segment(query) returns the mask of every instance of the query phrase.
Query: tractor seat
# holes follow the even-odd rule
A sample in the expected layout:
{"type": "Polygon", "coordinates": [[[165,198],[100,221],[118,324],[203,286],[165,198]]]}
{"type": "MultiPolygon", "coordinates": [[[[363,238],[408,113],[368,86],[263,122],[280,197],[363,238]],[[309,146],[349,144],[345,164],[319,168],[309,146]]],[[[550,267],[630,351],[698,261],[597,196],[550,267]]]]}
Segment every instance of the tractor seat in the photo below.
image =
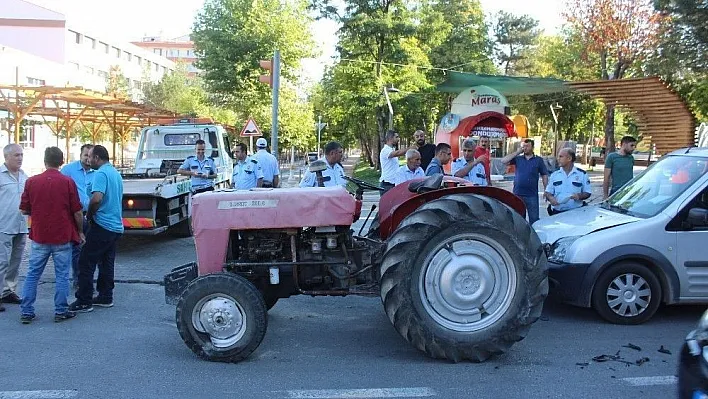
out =
{"type": "Polygon", "coordinates": [[[444,175],[440,174],[434,174],[434,175],[427,177],[423,180],[413,182],[408,185],[408,188],[410,192],[421,194],[427,192],[436,190],[441,188],[444,175]]]}

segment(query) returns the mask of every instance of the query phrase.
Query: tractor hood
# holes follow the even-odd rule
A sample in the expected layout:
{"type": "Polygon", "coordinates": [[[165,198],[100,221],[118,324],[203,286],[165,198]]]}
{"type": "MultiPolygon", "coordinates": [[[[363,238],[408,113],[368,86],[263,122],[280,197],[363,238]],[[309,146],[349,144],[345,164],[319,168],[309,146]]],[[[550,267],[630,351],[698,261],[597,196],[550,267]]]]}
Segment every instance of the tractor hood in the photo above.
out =
{"type": "Polygon", "coordinates": [[[642,219],[604,209],[597,205],[592,205],[565,212],[537,221],[533,226],[539,237],[543,243],[553,244],[560,238],[571,236],[582,236],[596,231],[605,229],[628,223],[635,222],[642,219]]]}

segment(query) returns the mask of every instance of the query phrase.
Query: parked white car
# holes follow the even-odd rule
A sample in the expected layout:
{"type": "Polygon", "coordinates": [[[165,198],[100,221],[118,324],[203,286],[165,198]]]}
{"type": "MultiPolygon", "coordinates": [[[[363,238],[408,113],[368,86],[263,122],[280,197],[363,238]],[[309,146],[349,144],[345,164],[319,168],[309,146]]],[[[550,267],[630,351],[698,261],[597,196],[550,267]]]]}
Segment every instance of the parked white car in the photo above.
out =
{"type": "Polygon", "coordinates": [[[708,148],[693,148],[676,151],[664,156],[602,203],[584,207],[542,219],[533,225],[544,245],[549,261],[549,273],[552,294],[571,304],[593,308],[605,319],[616,324],[637,324],[647,321],[653,316],[660,304],[697,303],[708,303],[708,148]]]}

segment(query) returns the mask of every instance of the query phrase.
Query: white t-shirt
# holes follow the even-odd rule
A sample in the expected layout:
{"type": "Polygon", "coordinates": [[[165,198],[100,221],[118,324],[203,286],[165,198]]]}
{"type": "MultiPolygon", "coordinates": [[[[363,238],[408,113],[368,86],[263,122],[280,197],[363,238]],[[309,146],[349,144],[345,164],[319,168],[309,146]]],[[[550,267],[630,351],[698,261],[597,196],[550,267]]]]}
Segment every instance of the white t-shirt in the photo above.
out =
{"type": "Polygon", "coordinates": [[[398,170],[399,169],[398,158],[396,157],[389,158],[389,156],[394,150],[394,148],[386,144],[382,149],[380,153],[380,157],[381,173],[380,181],[395,184],[395,181],[398,170]]]}

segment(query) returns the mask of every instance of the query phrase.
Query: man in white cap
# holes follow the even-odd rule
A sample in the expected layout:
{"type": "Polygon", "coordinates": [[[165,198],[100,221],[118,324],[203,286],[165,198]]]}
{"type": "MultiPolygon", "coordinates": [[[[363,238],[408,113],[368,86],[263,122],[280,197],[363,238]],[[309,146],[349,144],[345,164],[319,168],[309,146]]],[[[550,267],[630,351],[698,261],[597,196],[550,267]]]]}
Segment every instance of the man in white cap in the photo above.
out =
{"type": "Polygon", "coordinates": [[[262,187],[272,187],[276,188],[279,187],[279,169],[278,162],[275,156],[271,154],[267,151],[267,142],[265,138],[259,138],[256,142],[257,151],[254,157],[258,162],[261,167],[263,174],[263,183],[262,187]]]}

